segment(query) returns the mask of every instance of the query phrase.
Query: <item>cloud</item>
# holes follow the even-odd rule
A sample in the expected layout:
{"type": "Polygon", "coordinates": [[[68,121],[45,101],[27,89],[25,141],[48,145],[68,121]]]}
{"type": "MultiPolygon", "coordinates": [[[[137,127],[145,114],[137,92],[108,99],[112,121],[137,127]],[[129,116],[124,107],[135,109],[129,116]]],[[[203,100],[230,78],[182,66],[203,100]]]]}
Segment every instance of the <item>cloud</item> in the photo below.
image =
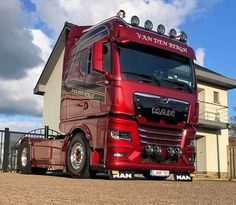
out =
{"type": "Polygon", "coordinates": [[[43,21],[53,30],[58,34],[62,28],[65,21],[68,21],[80,25],[90,25],[115,15],[119,9],[124,9],[127,14],[126,20],[130,22],[130,18],[133,14],[139,16],[142,24],[148,18],[157,23],[157,24],[161,23],[164,24],[170,28],[173,27],[178,27],[186,21],[188,17],[193,14],[196,8],[197,4],[197,0],[174,0],[167,3],[164,1],[148,0],[150,1],[136,0],[119,0],[115,1],[105,0],[101,0],[97,2],[93,0],[56,0],[46,1],[36,0],[32,0],[36,7],[36,14],[43,21]]]}
{"type": "Polygon", "coordinates": [[[9,1],[1,1],[0,8],[0,23],[1,27],[0,34],[0,40],[1,44],[0,49],[0,79],[19,79],[24,77],[29,69],[38,65],[43,62],[39,55],[40,54],[40,50],[37,46],[32,43],[33,37],[29,29],[27,29],[27,21],[26,23],[27,15],[21,10],[21,4],[19,0],[13,0],[9,1]]]}
{"type": "Polygon", "coordinates": [[[24,117],[16,115],[12,116],[10,116],[0,115],[0,129],[3,130],[6,128],[8,128],[12,131],[28,132],[35,129],[43,127],[42,126],[42,118],[25,116],[24,117]]]}
{"type": "Polygon", "coordinates": [[[38,116],[42,116],[42,97],[33,95],[33,89],[42,71],[44,65],[49,56],[51,49],[50,47],[51,41],[41,30],[30,30],[30,32],[33,37],[32,41],[33,45],[38,46],[40,51],[39,55],[42,60],[43,58],[43,63],[39,66],[26,71],[25,77],[19,80],[14,79],[12,80],[0,80],[0,85],[1,83],[0,90],[1,95],[0,108],[0,113],[7,115],[21,114],[25,115],[38,116]]]}
{"type": "Polygon", "coordinates": [[[204,66],[205,53],[205,49],[203,48],[198,48],[198,50],[197,48],[195,52],[196,56],[196,60],[195,63],[200,64],[198,65],[204,66]]]}

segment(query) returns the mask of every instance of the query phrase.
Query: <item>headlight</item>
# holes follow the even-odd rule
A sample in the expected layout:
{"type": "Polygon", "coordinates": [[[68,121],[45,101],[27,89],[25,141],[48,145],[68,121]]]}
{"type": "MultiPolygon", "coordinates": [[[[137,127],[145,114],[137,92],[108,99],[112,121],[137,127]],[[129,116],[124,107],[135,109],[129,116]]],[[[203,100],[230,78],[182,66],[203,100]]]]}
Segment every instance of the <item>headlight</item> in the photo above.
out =
{"type": "Polygon", "coordinates": [[[164,35],[163,34],[165,33],[165,29],[164,25],[160,24],[159,24],[157,28],[157,30],[158,34],[164,35]]]}
{"type": "Polygon", "coordinates": [[[136,16],[132,16],[131,19],[131,25],[135,27],[139,25],[140,21],[138,17],[136,16]]]}
{"type": "Polygon", "coordinates": [[[187,41],[187,34],[185,32],[181,31],[180,36],[180,41],[186,43],[187,41]]]}
{"type": "Polygon", "coordinates": [[[130,133],[126,132],[121,132],[117,130],[111,130],[110,134],[111,136],[111,138],[116,139],[126,140],[131,141],[131,138],[130,133]]]}
{"type": "Polygon", "coordinates": [[[144,25],[145,29],[149,31],[152,30],[153,26],[153,24],[150,20],[146,20],[144,25]]]}
{"type": "Polygon", "coordinates": [[[176,38],[177,33],[175,29],[171,29],[169,32],[170,39],[171,38],[176,38]]]}

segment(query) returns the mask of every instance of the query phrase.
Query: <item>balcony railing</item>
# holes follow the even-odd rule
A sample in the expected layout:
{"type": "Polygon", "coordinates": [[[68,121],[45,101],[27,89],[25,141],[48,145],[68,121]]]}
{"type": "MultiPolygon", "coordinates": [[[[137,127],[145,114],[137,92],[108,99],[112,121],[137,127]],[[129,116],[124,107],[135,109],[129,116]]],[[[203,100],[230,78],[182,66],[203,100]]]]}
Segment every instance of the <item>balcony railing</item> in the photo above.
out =
{"type": "Polygon", "coordinates": [[[228,123],[228,108],[229,107],[218,104],[201,101],[199,101],[199,119],[207,120],[211,121],[224,123],[228,123]]]}

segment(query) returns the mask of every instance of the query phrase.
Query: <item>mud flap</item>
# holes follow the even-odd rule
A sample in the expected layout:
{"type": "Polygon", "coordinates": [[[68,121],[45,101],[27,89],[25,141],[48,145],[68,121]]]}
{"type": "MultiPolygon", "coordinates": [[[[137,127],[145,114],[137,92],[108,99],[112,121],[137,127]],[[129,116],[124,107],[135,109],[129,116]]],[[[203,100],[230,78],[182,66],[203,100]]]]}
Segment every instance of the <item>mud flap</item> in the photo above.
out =
{"type": "Polygon", "coordinates": [[[175,181],[179,181],[192,182],[193,178],[189,173],[175,173],[174,175],[174,179],[175,181]]]}
{"type": "Polygon", "coordinates": [[[134,178],[134,172],[130,171],[125,171],[121,170],[123,171],[113,170],[109,170],[109,179],[116,180],[133,180],[134,178]]]}

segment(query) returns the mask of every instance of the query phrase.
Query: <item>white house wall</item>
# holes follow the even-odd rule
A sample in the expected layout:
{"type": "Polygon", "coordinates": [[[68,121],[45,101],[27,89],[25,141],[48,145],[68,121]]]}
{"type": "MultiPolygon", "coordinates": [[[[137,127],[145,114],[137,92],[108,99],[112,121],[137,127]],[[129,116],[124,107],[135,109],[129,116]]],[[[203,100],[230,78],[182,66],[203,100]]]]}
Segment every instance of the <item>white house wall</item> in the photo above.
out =
{"type": "Polygon", "coordinates": [[[52,129],[59,131],[60,113],[60,105],[61,93],[62,71],[63,65],[64,49],[49,79],[47,83],[45,92],[44,97],[43,117],[44,126],[45,125],[47,125],[52,129]]]}

